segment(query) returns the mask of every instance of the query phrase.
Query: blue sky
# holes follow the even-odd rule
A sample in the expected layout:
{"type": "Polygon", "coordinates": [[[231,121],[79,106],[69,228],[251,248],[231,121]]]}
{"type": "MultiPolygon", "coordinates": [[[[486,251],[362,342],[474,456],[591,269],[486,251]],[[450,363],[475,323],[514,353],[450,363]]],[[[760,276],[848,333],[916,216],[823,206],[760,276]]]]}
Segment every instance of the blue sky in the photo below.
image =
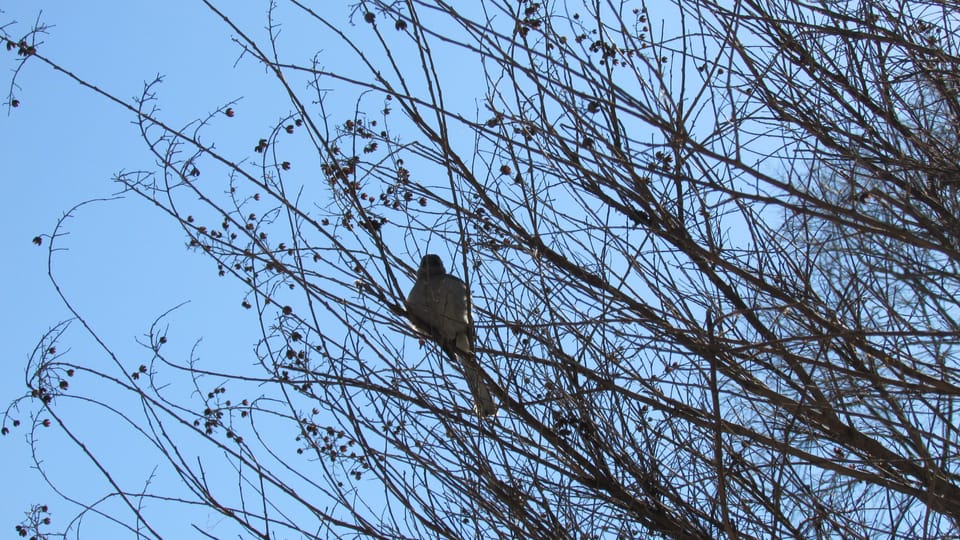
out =
{"type": "MultiPolygon", "coordinates": [[[[57,220],[72,206],[88,199],[113,197],[120,187],[110,179],[121,171],[153,169],[154,162],[128,112],[37,62],[30,61],[19,75],[14,93],[21,105],[4,112],[0,141],[4,166],[2,222],[6,265],[0,265],[4,287],[0,299],[9,308],[4,319],[0,402],[7,403],[24,394],[24,368],[31,351],[45,330],[70,316],[47,279],[47,241],[39,249],[30,239],[51,232],[57,220]]],[[[217,118],[210,137],[230,156],[249,156],[256,141],[291,110],[284,93],[261,66],[238,58],[239,51],[223,23],[196,1],[79,3],[53,0],[16,3],[0,14],[6,33],[18,38],[37,20],[53,26],[39,47],[42,53],[113,95],[129,99],[139,95],[145,82],[163,74],[158,96],[163,120],[180,127],[237,99],[235,118],[217,118]]],[[[120,356],[120,361],[131,368],[150,359],[138,342],[158,315],[188,300],[169,320],[173,350],[186,351],[200,338],[199,355],[210,362],[253,362],[252,347],[260,335],[254,313],[239,308],[244,292],[239,283],[218,277],[212,262],[185,249],[186,237],[174,222],[141,199],[133,196],[84,206],[65,226],[70,235],[59,240],[55,268],[66,296],[120,356]]],[[[0,440],[0,470],[9,488],[0,495],[0,532],[19,523],[30,503],[50,503],[57,531],[76,510],[57,500],[31,466],[23,426],[0,440]]],[[[67,494],[87,499],[107,489],[99,484],[84,485],[89,465],[55,428],[40,430],[42,458],[51,468],[67,494]]],[[[87,441],[130,478],[149,481],[150,465],[137,459],[145,449],[114,435],[112,425],[84,423],[84,407],[76,407],[73,419],[83,428],[87,441]]],[[[297,27],[297,16],[286,16],[281,40],[299,55],[292,60],[305,65],[314,51],[331,48],[321,61],[333,63],[347,59],[309,30],[297,27]]],[[[76,363],[104,362],[104,355],[76,323],[59,350],[76,363]]],[[[481,71],[459,67],[456,81],[471,91],[445,93],[450,109],[470,112],[479,85],[462,74],[481,71]]],[[[263,34],[267,1],[234,15],[246,31],[263,34]]],[[[4,52],[5,85],[18,61],[14,52],[4,52]]],[[[28,412],[37,408],[29,403],[18,417],[29,424],[28,412]]],[[[225,532],[201,520],[215,535],[225,532]]],[[[80,377],[70,383],[80,387],[87,382],[80,377]]],[[[118,402],[120,408],[137,404],[118,402]]]]}
{"type": "MultiPolygon", "coordinates": [[[[82,200],[113,197],[120,187],[110,179],[119,172],[155,168],[129,113],[32,59],[19,75],[14,92],[21,106],[4,111],[0,142],[4,167],[1,224],[5,232],[2,301],[8,307],[3,326],[3,354],[0,400],[5,404],[24,394],[24,368],[31,351],[44,330],[70,316],[47,279],[47,241],[39,248],[30,239],[50,232],[64,212],[82,200]]],[[[260,66],[242,59],[224,24],[197,2],[81,2],[40,0],[2,8],[0,22],[8,36],[19,37],[37,20],[53,26],[40,45],[40,52],[113,95],[129,99],[139,95],[145,82],[163,74],[165,82],[157,88],[162,117],[173,126],[182,126],[236,99],[236,118],[217,117],[209,136],[230,156],[250,156],[255,142],[291,110],[283,91],[260,66]]],[[[185,355],[199,339],[198,355],[212,366],[237,371],[253,363],[251,348],[260,335],[254,313],[239,308],[244,292],[236,281],[218,278],[212,262],[185,249],[185,236],[173,222],[142,199],[132,196],[85,206],[66,224],[68,235],[60,239],[54,265],[65,294],[97,332],[118,353],[120,362],[132,368],[149,360],[149,353],[137,344],[158,315],[189,300],[169,320],[173,350],[185,355]]],[[[22,426],[0,441],[0,471],[8,488],[0,496],[0,532],[19,522],[30,503],[51,503],[55,530],[77,510],[57,500],[30,466],[29,446],[23,441],[29,430],[22,426]]],[[[85,422],[83,403],[68,410],[95,451],[133,480],[149,481],[151,463],[138,459],[146,449],[114,434],[114,425],[85,422]]],[[[40,429],[42,455],[67,495],[87,499],[107,489],[95,482],[87,484],[89,465],[56,428],[40,429]]],[[[314,51],[330,48],[321,59],[342,70],[347,56],[285,14],[282,40],[295,54],[293,61],[305,65],[314,51]]],[[[59,348],[73,363],[104,363],[104,354],[75,323],[59,348]]],[[[462,74],[480,72],[458,64],[457,83],[471,91],[446,92],[448,107],[468,114],[480,86],[462,74]]],[[[267,3],[223,3],[246,11],[233,14],[245,30],[263,35],[267,3]]],[[[14,52],[2,51],[6,85],[18,59],[14,52]]],[[[352,102],[339,102],[334,120],[350,114],[352,102]]],[[[310,174],[305,155],[292,174],[310,174]]],[[[37,407],[29,403],[17,416],[29,425],[28,413],[37,407]]],[[[213,534],[228,535],[201,518],[213,534]]],[[[90,382],[79,377],[70,384],[81,388],[90,382]]],[[[138,404],[117,401],[118,409],[138,404]]],[[[334,2],[316,3],[330,9],[334,2]]]]}
{"type": "MultiPolygon", "coordinates": [[[[154,162],[128,112],[32,58],[18,75],[14,94],[21,106],[4,111],[0,143],[5,166],[2,220],[6,261],[0,271],[8,286],[0,294],[10,309],[5,320],[0,402],[8,403],[25,393],[24,370],[31,351],[46,330],[70,316],[47,277],[47,237],[39,248],[30,241],[36,236],[49,234],[66,210],[85,200],[114,197],[121,187],[111,179],[121,171],[155,170],[154,162]]],[[[263,67],[243,58],[222,20],[195,1],[78,3],[53,0],[14,4],[0,13],[0,24],[11,38],[18,39],[38,20],[52,27],[39,45],[40,52],[77,76],[120,98],[132,100],[159,74],[165,78],[157,89],[160,118],[179,128],[236,100],[234,118],[217,115],[204,137],[233,159],[254,158],[253,145],[292,110],[287,96],[263,67]]],[[[213,262],[185,248],[187,238],[174,221],[137,196],[83,206],[67,223],[54,260],[57,279],[70,301],[131,372],[151,357],[139,343],[157,316],[189,300],[168,319],[171,353],[182,361],[199,339],[198,354],[208,368],[234,372],[253,367],[253,347],[261,335],[255,314],[240,307],[245,291],[235,279],[218,277],[213,262]]],[[[31,503],[49,503],[55,531],[78,511],[54,496],[31,465],[26,427],[36,406],[28,401],[16,416],[25,424],[0,441],[0,467],[7,485],[18,486],[0,494],[0,531],[13,529],[31,503]]],[[[110,418],[84,402],[57,407],[82,432],[85,442],[125,479],[124,488],[133,490],[151,480],[151,489],[164,493],[161,479],[151,479],[152,465],[160,459],[102,418],[110,418]]],[[[57,427],[38,430],[42,460],[67,496],[89,501],[110,490],[87,460],[57,427]]],[[[324,43],[316,25],[301,25],[303,15],[281,11],[281,56],[307,66],[315,54],[322,65],[338,71],[359,68],[338,42],[324,43]]],[[[76,323],[57,348],[67,361],[111,369],[109,358],[76,323]]],[[[476,108],[475,95],[483,87],[482,72],[460,61],[455,82],[471,90],[446,93],[446,103],[468,113],[476,108]]],[[[223,5],[244,11],[230,14],[234,21],[263,43],[268,2],[223,5]]],[[[237,531],[218,528],[219,516],[203,511],[185,518],[181,504],[163,526],[192,521],[223,537],[237,531]]],[[[327,104],[335,122],[351,116],[359,93],[355,90],[330,95],[327,104]]],[[[291,175],[316,178],[307,155],[297,153],[298,137],[283,137],[295,163],[291,175]]],[[[97,395],[90,378],[77,377],[69,382],[76,394],[97,395]]],[[[3,85],[7,85],[18,60],[15,52],[5,52],[3,85]]],[[[140,404],[111,397],[110,403],[126,414],[136,415],[140,404]]],[[[349,21],[347,6],[325,6],[333,21],[349,21]]],[[[207,453],[206,471],[230,464],[207,453]]],[[[429,239],[423,244],[440,253],[449,253],[449,247],[429,239]]],[[[309,101],[305,78],[290,83],[309,101]]],[[[203,175],[221,192],[224,185],[213,172],[203,175]]],[[[166,529],[171,536],[195,536],[195,531],[166,529]]],[[[362,494],[366,503],[378,506],[379,494],[362,494]]],[[[101,524],[89,518],[83,526],[88,534],[101,524]]],[[[178,398],[189,402],[189,389],[175,388],[178,398]]],[[[415,340],[408,341],[423,361],[415,340]]]]}
{"type": "MultiPolygon", "coordinates": [[[[8,287],[1,293],[10,310],[5,327],[0,399],[6,403],[25,393],[23,366],[44,330],[69,316],[46,276],[47,249],[31,244],[32,237],[49,233],[65,211],[84,200],[112,197],[120,187],[110,179],[119,172],[154,168],[154,158],[149,154],[129,112],[32,60],[19,75],[16,96],[22,105],[4,115],[2,137],[6,195],[0,215],[6,235],[4,247],[11,263],[0,267],[8,287]]],[[[162,118],[177,128],[237,99],[235,118],[217,118],[208,135],[226,155],[251,157],[254,144],[291,110],[287,98],[265,69],[248,60],[238,60],[239,51],[223,22],[196,2],[178,0],[163,3],[125,2],[84,4],[68,1],[21,2],[0,15],[0,24],[17,21],[5,29],[14,38],[27,31],[42,9],[41,22],[54,26],[40,45],[41,52],[77,75],[124,99],[138,97],[145,82],[163,74],[165,82],[157,88],[162,118]]],[[[222,366],[234,372],[253,363],[252,347],[260,335],[255,314],[239,308],[244,292],[236,281],[217,277],[213,262],[185,249],[186,237],[176,224],[140,198],[132,196],[85,206],[65,226],[70,235],[59,240],[54,269],[68,298],[131,370],[150,356],[138,343],[158,315],[188,300],[170,319],[171,346],[187,351],[200,338],[199,355],[215,369],[217,362],[243,361],[243,366],[222,366]]],[[[13,489],[0,494],[0,531],[19,522],[30,503],[50,503],[56,531],[77,511],[54,498],[31,465],[23,427],[0,440],[3,473],[13,489]]],[[[87,500],[108,490],[101,484],[83,482],[100,477],[56,428],[40,430],[42,456],[67,494],[87,500]]],[[[113,432],[113,425],[84,422],[86,409],[78,405],[71,420],[83,428],[87,443],[127,476],[129,490],[148,480],[152,464],[139,459],[145,449],[113,432]]],[[[298,27],[298,17],[285,13],[281,39],[293,61],[306,66],[315,51],[322,51],[320,61],[343,72],[348,56],[307,28],[298,27]]],[[[445,78],[463,88],[446,88],[445,105],[464,114],[489,114],[473,101],[484,88],[482,70],[459,59],[455,77],[445,78]]],[[[75,323],[58,350],[75,363],[103,363],[106,357],[75,323]]],[[[264,34],[266,1],[233,16],[245,31],[264,34]]],[[[352,113],[356,89],[330,98],[334,121],[352,113]]],[[[427,235],[424,244],[436,253],[451,253],[443,237],[427,235]]],[[[308,174],[307,156],[297,156],[294,172],[308,174]]],[[[420,249],[405,235],[394,252],[420,249]]],[[[192,518],[218,535],[229,536],[201,516],[192,518]]],[[[16,65],[17,55],[7,52],[4,68],[8,74],[16,65]]],[[[90,394],[89,382],[79,377],[70,384],[90,394]]],[[[347,21],[347,9],[342,7],[335,19],[347,21]]],[[[416,94],[418,78],[412,74],[409,81],[416,94]]],[[[117,402],[117,407],[137,407],[137,403],[117,402]]],[[[442,219],[428,211],[423,219],[442,219]]],[[[455,133],[469,135],[461,125],[455,133]]],[[[306,90],[302,80],[293,87],[306,90]]],[[[442,44],[433,53],[442,57],[442,44]]],[[[28,424],[27,409],[20,418],[28,424]]]]}
{"type": "MultiPolygon", "coordinates": [[[[4,247],[11,263],[0,267],[8,287],[1,293],[10,313],[5,327],[0,399],[6,403],[25,393],[23,370],[30,352],[46,329],[69,316],[46,277],[47,249],[31,244],[33,236],[49,233],[66,210],[83,200],[112,197],[120,187],[110,179],[121,171],[153,169],[153,161],[129,113],[37,62],[28,62],[18,78],[20,107],[4,115],[2,135],[6,195],[0,215],[6,235],[4,247]]],[[[39,47],[42,53],[113,95],[129,99],[139,95],[145,82],[161,74],[165,80],[157,89],[162,119],[180,127],[236,99],[234,119],[216,118],[209,137],[229,156],[251,156],[256,141],[291,110],[288,100],[269,74],[249,60],[238,60],[239,51],[223,23],[197,3],[177,0],[163,3],[121,2],[84,4],[68,1],[21,2],[0,15],[0,24],[17,21],[5,31],[15,37],[25,33],[42,9],[41,22],[54,25],[39,47]]],[[[137,343],[158,315],[188,300],[170,319],[171,345],[183,351],[202,338],[198,354],[207,362],[253,362],[252,347],[260,335],[254,313],[239,308],[244,292],[235,280],[218,278],[212,262],[185,249],[186,238],[177,225],[140,198],[133,196],[83,207],[65,228],[71,234],[61,239],[55,262],[61,285],[70,300],[131,369],[150,358],[137,343]]],[[[0,441],[4,478],[20,488],[0,494],[0,531],[19,522],[30,503],[51,503],[56,530],[76,510],[56,501],[33,470],[24,437],[28,430],[21,428],[0,441]]],[[[70,478],[97,478],[97,473],[81,474],[89,465],[53,428],[41,431],[43,456],[68,494],[88,498],[107,489],[102,486],[70,482],[70,478]]],[[[110,464],[124,469],[129,479],[147,481],[151,469],[138,459],[142,449],[115,435],[112,426],[83,423],[85,408],[77,406],[75,419],[110,464]]],[[[281,39],[293,61],[306,65],[315,51],[323,51],[320,60],[342,71],[348,57],[309,29],[297,27],[298,18],[286,13],[281,39]]],[[[480,70],[460,61],[454,80],[465,91],[446,91],[446,106],[467,115],[479,108],[473,100],[484,88],[480,70]]],[[[103,362],[104,355],[75,323],[61,348],[75,363],[103,362]]],[[[263,34],[267,1],[234,15],[245,31],[263,34]]],[[[355,92],[333,105],[334,121],[351,113],[355,92]]],[[[16,67],[16,54],[6,53],[6,72],[16,67]]],[[[430,251],[449,253],[441,237],[430,251]]],[[[309,171],[305,155],[293,171],[309,171]]],[[[80,387],[86,383],[79,377],[70,384],[80,387]]],[[[347,9],[342,14],[334,19],[347,21],[347,9]]],[[[208,523],[215,535],[224,533],[208,523]]],[[[302,80],[293,87],[305,90],[302,80]]]]}
{"type": "MultiPolygon", "coordinates": [[[[111,197],[120,187],[110,179],[121,170],[151,169],[153,161],[128,113],[37,62],[28,62],[17,80],[20,108],[3,111],[0,145],[4,167],[0,223],[5,233],[2,300],[8,308],[4,319],[0,399],[5,405],[25,392],[24,370],[29,354],[45,330],[69,316],[46,276],[47,240],[40,249],[30,242],[34,236],[51,232],[57,220],[72,206],[87,199],[111,197]]],[[[42,52],[83,78],[122,98],[133,98],[157,73],[166,76],[159,95],[165,117],[181,124],[206,114],[229,100],[241,99],[232,125],[239,138],[221,143],[247,145],[246,139],[271,126],[289,107],[281,98],[272,110],[251,106],[268,102],[276,89],[263,70],[246,61],[233,66],[239,54],[226,28],[198,3],[177,0],[169,2],[93,2],[54,1],[9,3],[0,16],[8,34],[18,38],[38,19],[53,26],[41,45],[42,52]]],[[[129,197],[83,207],[70,222],[55,263],[65,293],[96,329],[124,355],[137,356],[143,350],[135,343],[159,314],[184,301],[191,301],[173,318],[177,334],[191,341],[203,337],[202,350],[217,350],[236,357],[247,356],[256,338],[254,317],[232,317],[230,328],[211,323],[209,314],[237,308],[243,296],[236,282],[218,279],[211,262],[186,250],[183,231],[141,199],[129,197]],[[250,339],[235,339],[238,332],[250,339]]],[[[31,503],[51,503],[55,521],[72,513],[55,500],[34,470],[24,438],[28,432],[23,426],[0,441],[0,465],[7,489],[0,494],[0,532],[9,533],[31,503]]],[[[74,463],[52,429],[45,433],[42,458],[62,472],[74,463]]],[[[65,341],[72,359],[103,355],[75,323],[65,341]]],[[[251,29],[262,29],[266,2],[261,9],[248,10],[251,29]]],[[[4,51],[4,95],[17,55],[4,51]]],[[[135,459],[133,449],[115,449],[135,459]]],[[[110,432],[103,432],[103,442],[110,444],[110,432]]],[[[28,425],[26,409],[19,417],[28,425]]],[[[82,492],[82,486],[64,485],[82,492]]]]}

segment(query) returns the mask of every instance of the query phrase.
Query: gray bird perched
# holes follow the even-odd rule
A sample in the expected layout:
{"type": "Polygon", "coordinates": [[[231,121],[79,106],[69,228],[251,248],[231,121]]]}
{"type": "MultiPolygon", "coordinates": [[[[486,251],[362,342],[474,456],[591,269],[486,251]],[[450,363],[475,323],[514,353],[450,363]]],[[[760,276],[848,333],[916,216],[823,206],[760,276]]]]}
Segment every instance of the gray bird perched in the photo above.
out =
{"type": "Polygon", "coordinates": [[[474,399],[474,409],[478,416],[484,417],[494,415],[498,409],[482,379],[481,373],[474,354],[473,342],[475,338],[472,320],[469,309],[469,292],[465,282],[447,273],[440,257],[429,253],[422,258],[415,283],[407,298],[408,315],[415,329],[434,338],[447,354],[462,367],[468,385],[474,399]]]}

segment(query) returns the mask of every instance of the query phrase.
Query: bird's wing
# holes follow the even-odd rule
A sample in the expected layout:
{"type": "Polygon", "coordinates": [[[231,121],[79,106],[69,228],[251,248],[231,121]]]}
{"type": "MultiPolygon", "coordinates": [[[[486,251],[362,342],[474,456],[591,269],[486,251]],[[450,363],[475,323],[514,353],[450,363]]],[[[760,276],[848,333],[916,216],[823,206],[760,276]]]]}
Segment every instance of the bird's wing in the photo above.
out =
{"type": "Polygon", "coordinates": [[[483,376],[475,357],[474,341],[475,337],[469,303],[469,292],[465,283],[457,278],[447,275],[439,286],[443,300],[442,310],[444,323],[443,333],[455,349],[452,354],[462,367],[466,381],[474,399],[476,413],[480,416],[490,416],[495,414],[498,408],[483,380],[483,376]]]}

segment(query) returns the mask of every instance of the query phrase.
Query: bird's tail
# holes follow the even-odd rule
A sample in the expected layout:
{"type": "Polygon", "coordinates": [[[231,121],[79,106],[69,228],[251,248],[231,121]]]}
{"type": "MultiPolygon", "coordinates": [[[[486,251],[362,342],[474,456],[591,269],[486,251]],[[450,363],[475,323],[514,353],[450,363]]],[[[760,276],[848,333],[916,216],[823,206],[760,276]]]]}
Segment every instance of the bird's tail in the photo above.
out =
{"type": "Polygon", "coordinates": [[[487,417],[496,415],[498,408],[483,380],[482,373],[470,346],[466,339],[457,339],[455,356],[463,369],[465,378],[474,400],[474,410],[479,417],[487,417]]]}

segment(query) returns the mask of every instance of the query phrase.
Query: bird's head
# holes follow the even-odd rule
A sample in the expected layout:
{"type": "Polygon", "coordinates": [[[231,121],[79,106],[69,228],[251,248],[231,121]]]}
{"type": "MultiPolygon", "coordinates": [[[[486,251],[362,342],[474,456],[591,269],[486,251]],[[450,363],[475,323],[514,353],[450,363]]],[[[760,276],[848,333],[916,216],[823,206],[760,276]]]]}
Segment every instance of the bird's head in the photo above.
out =
{"type": "Polygon", "coordinates": [[[437,254],[427,254],[422,259],[417,274],[417,278],[424,279],[437,276],[442,276],[446,274],[445,268],[441,259],[437,254]]]}

